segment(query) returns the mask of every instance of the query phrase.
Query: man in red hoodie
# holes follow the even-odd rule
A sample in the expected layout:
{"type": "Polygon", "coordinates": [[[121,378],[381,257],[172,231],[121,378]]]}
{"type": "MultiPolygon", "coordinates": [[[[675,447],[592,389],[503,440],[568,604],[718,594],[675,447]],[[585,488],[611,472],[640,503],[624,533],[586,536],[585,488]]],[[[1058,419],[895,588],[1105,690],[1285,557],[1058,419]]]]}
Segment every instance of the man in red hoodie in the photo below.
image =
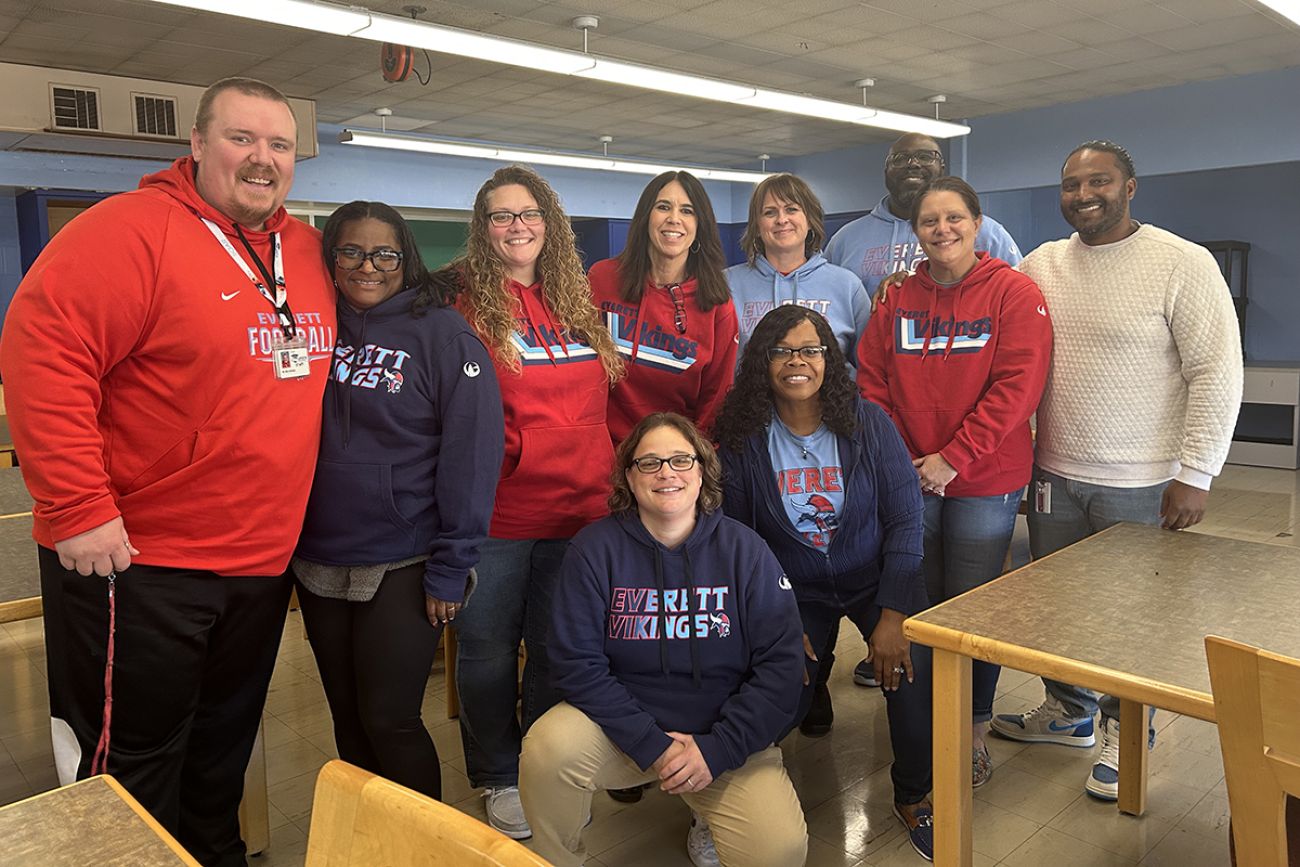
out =
{"type": "Polygon", "coordinates": [[[40,564],[54,749],[61,782],[105,771],[112,774],[204,864],[245,864],[236,809],[285,617],[290,584],[284,573],[302,522],[318,447],[321,398],[334,341],[334,302],[316,231],[283,210],[294,172],[297,125],[287,99],[271,86],[249,79],[225,79],[204,91],[191,137],[192,155],[78,216],[53,239],[27,273],[8,312],[0,348],[11,428],[29,490],[40,564]]]}

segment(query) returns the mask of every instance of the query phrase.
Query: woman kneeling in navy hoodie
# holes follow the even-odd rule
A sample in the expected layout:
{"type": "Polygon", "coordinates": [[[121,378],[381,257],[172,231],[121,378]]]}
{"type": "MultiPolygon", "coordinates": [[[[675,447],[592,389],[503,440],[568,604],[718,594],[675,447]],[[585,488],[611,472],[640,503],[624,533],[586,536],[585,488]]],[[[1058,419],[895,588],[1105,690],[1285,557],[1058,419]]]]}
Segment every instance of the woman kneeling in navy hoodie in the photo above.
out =
{"type": "Polygon", "coordinates": [[[797,706],[804,669],[798,610],[782,569],[762,540],[744,525],[721,515],[720,465],[712,447],[683,416],[657,412],[643,419],[618,447],[609,516],[582,530],[568,546],[552,611],[551,662],[555,687],[564,699],[534,724],[524,740],[520,774],[523,806],[534,833],[534,850],[561,867],[581,864],[587,855],[581,837],[596,789],[629,788],[656,780],[668,794],[679,795],[710,824],[722,865],[802,865],[808,841],[801,807],[774,741],[789,728],[797,706]]]}
{"type": "MultiPolygon", "coordinates": [[[[893,423],[879,407],[858,397],[836,337],[824,316],[798,306],[781,306],[764,316],[748,341],[732,392],[728,396],[714,433],[722,446],[726,513],[754,528],[772,548],[794,588],[812,665],[807,683],[818,681],[813,648],[823,648],[830,630],[844,615],[854,622],[871,647],[876,677],[885,690],[893,754],[894,812],[907,828],[912,845],[921,856],[932,859],[931,809],[927,799],[931,784],[931,736],[930,654],[923,648],[911,648],[902,631],[903,618],[928,607],[922,571],[922,503],[911,459],[893,423]]],[[[813,687],[806,687],[796,722],[812,703],[813,687]]]]}

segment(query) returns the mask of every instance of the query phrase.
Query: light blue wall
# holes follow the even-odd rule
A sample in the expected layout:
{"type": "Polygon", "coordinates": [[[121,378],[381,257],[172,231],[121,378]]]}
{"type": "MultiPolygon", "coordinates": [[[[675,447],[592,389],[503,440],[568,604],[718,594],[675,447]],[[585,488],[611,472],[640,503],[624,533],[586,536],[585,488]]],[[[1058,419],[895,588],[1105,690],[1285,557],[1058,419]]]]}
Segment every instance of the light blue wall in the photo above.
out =
{"type": "Polygon", "coordinates": [[[0,193],[0,321],[3,321],[4,314],[21,278],[20,250],[18,240],[17,217],[14,195],[0,193]]]}

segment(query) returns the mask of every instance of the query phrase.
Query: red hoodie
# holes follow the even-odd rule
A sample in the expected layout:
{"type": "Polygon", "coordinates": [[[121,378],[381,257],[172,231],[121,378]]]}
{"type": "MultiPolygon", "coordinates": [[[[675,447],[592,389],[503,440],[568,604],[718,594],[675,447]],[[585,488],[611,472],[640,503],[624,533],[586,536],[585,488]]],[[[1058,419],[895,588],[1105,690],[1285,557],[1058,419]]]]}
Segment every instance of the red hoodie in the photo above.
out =
{"type": "Polygon", "coordinates": [[[111,197],[78,217],[55,236],[23,279],[7,315],[0,352],[12,433],[34,504],[34,538],[46,547],[121,516],[142,564],[242,575],[280,574],[285,569],[301,528],[319,445],[322,394],[335,338],[335,294],[322,259],[319,232],[278,209],[263,232],[243,231],[268,268],[272,260],[269,232],[280,232],[288,302],[310,347],[310,376],[280,381],[273,375],[269,340],[275,325],[272,309],[199,218],[212,220],[244,256],[231,221],[200,198],[193,184],[193,162],[187,157],[142,180],[139,190],[111,197]]]}
{"type": "MultiPolygon", "coordinates": [[[[519,372],[512,372],[498,362],[496,366],[504,412],[505,450],[489,536],[504,539],[566,538],[606,514],[614,452],[605,426],[610,382],[598,355],[589,345],[570,335],[563,335],[544,300],[540,281],[528,287],[511,280],[508,287],[519,303],[518,329],[512,337],[521,354],[519,372]]],[[[469,316],[468,296],[461,294],[457,305],[469,316]]]]}
{"type": "Polygon", "coordinates": [[[973,497],[1006,494],[1026,485],[1031,477],[1033,446],[1028,420],[1036,409],[1045,385],[1051,355],[1052,329],[1044,298],[1034,282],[1002,261],[980,252],[978,265],[956,286],[941,287],[931,278],[928,261],[888,296],[871,318],[858,348],[858,383],[862,396],[882,406],[894,420],[913,458],[939,452],[958,473],[946,489],[946,496],[973,497]]]}
{"type": "Polygon", "coordinates": [[[615,443],[620,442],[645,415],[658,411],[674,411],[694,421],[701,430],[709,431],[734,378],[738,339],[738,323],[733,303],[722,303],[704,313],[696,302],[697,281],[692,277],[680,285],[680,316],[669,291],[648,282],[640,303],[625,302],[619,295],[620,277],[616,258],[597,262],[588,273],[594,299],[599,306],[620,353],[624,355],[627,371],[610,396],[609,431],[615,443]]]}

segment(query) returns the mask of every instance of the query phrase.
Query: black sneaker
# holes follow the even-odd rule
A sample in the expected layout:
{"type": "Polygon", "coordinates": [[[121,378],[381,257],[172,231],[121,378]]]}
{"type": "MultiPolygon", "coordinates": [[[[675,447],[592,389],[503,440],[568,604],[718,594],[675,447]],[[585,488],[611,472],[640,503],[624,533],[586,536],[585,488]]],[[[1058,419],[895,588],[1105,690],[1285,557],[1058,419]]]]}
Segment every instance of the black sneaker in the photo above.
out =
{"type": "Polygon", "coordinates": [[[606,790],[610,798],[621,803],[636,803],[642,800],[645,791],[650,784],[646,784],[629,788],[619,789],[610,789],[606,790]]]}
{"type": "Polygon", "coordinates": [[[833,725],[834,713],[829,690],[825,684],[819,684],[814,687],[814,693],[811,705],[799,727],[802,734],[809,737],[821,737],[829,733],[833,725]]]}
{"type": "Polygon", "coordinates": [[[854,683],[858,685],[873,688],[877,688],[881,685],[875,676],[873,663],[870,658],[866,658],[858,663],[854,670],[853,679],[854,683]]]}

